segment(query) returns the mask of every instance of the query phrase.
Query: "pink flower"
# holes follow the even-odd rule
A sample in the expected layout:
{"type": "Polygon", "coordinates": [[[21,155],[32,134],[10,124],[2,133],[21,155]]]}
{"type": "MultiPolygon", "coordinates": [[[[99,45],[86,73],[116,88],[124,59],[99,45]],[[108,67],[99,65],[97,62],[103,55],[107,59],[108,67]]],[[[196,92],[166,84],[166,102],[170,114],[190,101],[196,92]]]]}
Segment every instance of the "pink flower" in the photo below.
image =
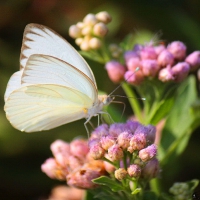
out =
{"type": "Polygon", "coordinates": [[[159,67],[157,62],[156,60],[152,60],[146,59],[147,60],[143,60],[142,63],[142,71],[145,76],[149,76],[154,77],[156,76],[158,71],[160,67],[159,67]]]}
{"type": "Polygon", "coordinates": [[[158,77],[160,81],[161,80],[163,82],[167,82],[175,80],[174,79],[174,74],[170,66],[167,66],[167,67],[160,70],[159,73],[158,77]]]}
{"type": "Polygon", "coordinates": [[[145,46],[140,52],[140,56],[142,60],[151,59],[157,59],[157,55],[153,46],[145,46]]]}
{"type": "Polygon", "coordinates": [[[190,66],[190,70],[193,71],[194,71],[200,67],[200,51],[194,51],[194,52],[188,55],[185,60],[190,66]]]}
{"type": "Polygon", "coordinates": [[[75,139],[77,140],[73,140],[70,144],[70,150],[71,154],[77,157],[81,158],[86,156],[89,151],[88,142],[86,140],[80,139],[75,139]]]}
{"type": "Polygon", "coordinates": [[[146,135],[143,133],[137,133],[139,134],[134,134],[130,141],[130,147],[129,145],[128,150],[131,154],[132,153],[136,150],[140,150],[144,148],[145,148],[146,144],[146,135]]]}
{"type": "Polygon", "coordinates": [[[109,148],[108,151],[108,155],[111,160],[114,161],[120,160],[123,156],[123,151],[118,144],[115,144],[109,148]]]}
{"type": "Polygon", "coordinates": [[[158,56],[157,60],[159,65],[162,67],[164,67],[168,65],[172,65],[174,62],[174,57],[169,51],[165,50],[163,50],[158,56]]]}
{"type": "Polygon", "coordinates": [[[103,162],[101,161],[92,161],[94,162],[87,163],[80,168],[76,169],[71,173],[67,175],[67,183],[69,186],[81,188],[86,189],[91,189],[97,187],[97,185],[96,184],[92,182],[92,180],[101,176],[105,173],[104,168],[103,162]]]}
{"type": "Polygon", "coordinates": [[[180,82],[184,80],[188,75],[190,70],[190,67],[188,63],[186,62],[180,62],[178,63],[172,67],[172,71],[174,75],[175,79],[176,82],[180,82]]]}
{"type": "Polygon", "coordinates": [[[134,134],[129,133],[131,132],[125,131],[121,133],[118,135],[117,141],[119,146],[123,149],[127,149],[129,146],[130,140],[133,135],[134,134]]]}
{"type": "Polygon", "coordinates": [[[95,159],[99,159],[103,157],[105,153],[105,151],[102,147],[100,143],[96,143],[98,144],[94,144],[94,145],[90,147],[90,155],[93,159],[97,160],[95,159]]]}
{"type": "Polygon", "coordinates": [[[141,167],[139,165],[133,164],[129,166],[127,170],[129,175],[130,176],[136,178],[138,178],[140,176],[141,172],[141,167]]]}
{"type": "Polygon", "coordinates": [[[148,161],[154,157],[155,155],[156,157],[157,149],[155,145],[156,144],[153,144],[145,148],[140,150],[139,153],[139,158],[144,162],[148,161]]]}
{"type": "Polygon", "coordinates": [[[141,70],[139,70],[135,72],[131,71],[127,71],[124,76],[124,79],[129,83],[134,85],[138,85],[142,83],[144,80],[144,75],[141,70]]]}
{"type": "Polygon", "coordinates": [[[105,136],[101,138],[100,142],[103,149],[108,150],[114,143],[115,145],[116,140],[113,136],[109,135],[107,136],[105,136]]]}
{"type": "Polygon", "coordinates": [[[131,57],[133,58],[129,58],[129,59],[126,63],[126,65],[128,69],[129,70],[133,72],[135,72],[136,68],[139,68],[137,67],[141,68],[142,66],[142,65],[141,61],[139,57],[131,57]]]}
{"type": "Polygon", "coordinates": [[[123,80],[124,75],[126,70],[124,66],[118,62],[116,61],[109,61],[111,62],[107,62],[105,67],[107,71],[108,75],[111,80],[112,81],[116,83],[117,83],[123,80]]]}
{"type": "Polygon", "coordinates": [[[175,41],[171,43],[167,46],[167,50],[173,55],[175,59],[180,60],[184,59],[184,58],[186,55],[186,49],[187,49],[184,43],[183,43],[179,41],[175,41]]]}
{"type": "Polygon", "coordinates": [[[65,170],[58,164],[57,163],[55,159],[54,158],[50,158],[46,160],[41,166],[41,170],[45,173],[46,173],[46,175],[53,179],[65,180],[66,176],[68,173],[68,172],[65,168],[65,170]]]}

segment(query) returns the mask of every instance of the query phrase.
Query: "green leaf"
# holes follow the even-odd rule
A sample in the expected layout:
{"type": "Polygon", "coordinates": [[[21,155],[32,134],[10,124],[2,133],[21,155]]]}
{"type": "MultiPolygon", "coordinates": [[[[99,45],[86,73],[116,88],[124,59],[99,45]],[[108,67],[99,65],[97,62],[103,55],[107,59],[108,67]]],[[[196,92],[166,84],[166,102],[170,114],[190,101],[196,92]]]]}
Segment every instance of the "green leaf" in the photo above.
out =
{"type": "Polygon", "coordinates": [[[143,190],[141,188],[137,188],[130,194],[134,195],[137,194],[143,190]]]}
{"type": "MultiPolygon", "coordinates": [[[[197,96],[195,86],[195,80],[193,76],[190,76],[186,81],[181,84],[178,90],[178,94],[175,102],[166,122],[165,128],[164,128],[161,139],[161,142],[159,146],[159,154],[158,152],[159,158],[163,164],[167,163],[168,159],[169,159],[182,153],[186,146],[189,140],[191,134],[194,129],[193,123],[196,122],[197,115],[196,117],[191,111],[191,107],[194,101],[196,100],[197,96]]],[[[200,123],[200,120],[196,125],[197,127],[200,123]]]]}
{"type": "Polygon", "coordinates": [[[100,185],[104,185],[108,187],[113,191],[115,192],[122,191],[124,190],[123,186],[119,183],[113,180],[106,176],[102,176],[96,179],[93,179],[92,182],[93,182],[100,185]]]}

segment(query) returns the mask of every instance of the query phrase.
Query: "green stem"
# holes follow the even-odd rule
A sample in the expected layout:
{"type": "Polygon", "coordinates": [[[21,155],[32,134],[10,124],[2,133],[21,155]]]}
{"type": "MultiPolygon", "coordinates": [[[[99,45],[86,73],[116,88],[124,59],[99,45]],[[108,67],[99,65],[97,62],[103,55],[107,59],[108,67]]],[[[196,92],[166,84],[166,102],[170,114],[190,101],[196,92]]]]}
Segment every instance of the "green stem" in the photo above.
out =
{"type": "Polygon", "coordinates": [[[142,114],[140,106],[136,96],[134,92],[129,85],[125,82],[123,82],[122,85],[122,87],[124,91],[125,92],[127,97],[129,97],[128,99],[132,109],[135,115],[140,122],[142,121],[142,114]]]}
{"type": "Polygon", "coordinates": [[[159,196],[161,192],[161,186],[159,182],[158,178],[155,178],[150,181],[150,185],[151,191],[155,192],[156,195],[159,196]]]}

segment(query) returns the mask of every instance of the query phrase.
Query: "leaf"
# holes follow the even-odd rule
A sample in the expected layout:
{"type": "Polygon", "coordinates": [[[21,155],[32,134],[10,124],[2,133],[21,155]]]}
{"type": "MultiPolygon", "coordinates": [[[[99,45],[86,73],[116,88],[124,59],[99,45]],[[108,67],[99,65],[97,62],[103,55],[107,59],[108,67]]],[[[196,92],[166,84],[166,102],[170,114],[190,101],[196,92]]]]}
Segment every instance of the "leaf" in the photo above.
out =
{"type": "MultiPolygon", "coordinates": [[[[190,76],[186,81],[181,84],[178,90],[178,94],[176,100],[167,120],[166,123],[165,127],[162,134],[161,142],[159,148],[159,158],[162,162],[162,165],[166,163],[168,159],[172,158],[173,156],[177,156],[181,153],[182,153],[185,148],[187,144],[191,134],[194,129],[193,123],[196,121],[196,116],[192,114],[191,110],[191,106],[194,101],[196,100],[197,96],[195,88],[195,82],[194,77],[190,76]]],[[[196,126],[200,124],[200,120],[197,125],[196,126]]]]}
{"type": "Polygon", "coordinates": [[[139,193],[139,191],[140,193],[142,189],[141,188],[137,188],[130,194],[134,195],[139,193]]]}
{"type": "Polygon", "coordinates": [[[116,192],[124,190],[123,186],[115,181],[106,176],[102,176],[96,179],[93,179],[92,182],[93,182],[100,185],[104,185],[108,187],[113,191],[116,192]]]}

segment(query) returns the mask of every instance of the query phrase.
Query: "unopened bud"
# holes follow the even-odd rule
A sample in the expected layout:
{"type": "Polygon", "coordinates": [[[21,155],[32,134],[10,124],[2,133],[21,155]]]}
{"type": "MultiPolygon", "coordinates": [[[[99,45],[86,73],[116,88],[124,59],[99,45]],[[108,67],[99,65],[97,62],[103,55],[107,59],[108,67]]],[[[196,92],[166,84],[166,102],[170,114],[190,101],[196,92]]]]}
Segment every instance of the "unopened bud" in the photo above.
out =
{"type": "Polygon", "coordinates": [[[111,22],[112,19],[109,13],[105,11],[101,11],[103,12],[100,12],[95,15],[98,20],[106,24],[109,24],[107,23],[111,22]]]}
{"type": "Polygon", "coordinates": [[[129,175],[132,177],[137,178],[140,176],[141,172],[141,167],[135,164],[133,164],[129,166],[127,170],[129,175]]]}
{"type": "Polygon", "coordinates": [[[113,174],[115,174],[115,178],[121,181],[121,180],[125,179],[127,175],[127,171],[123,168],[120,168],[114,171],[116,172],[113,174]]]}
{"type": "Polygon", "coordinates": [[[76,25],[72,25],[71,27],[70,25],[69,32],[70,37],[75,38],[81,37],[81,29],[76,25]]]}
{"type": "Polygon", "coordinates": [[[186,49],[187,49],[184,43],[183,43],[179,41],[175,41],[171,43],[167,46],[167,50],[173,55],[175,59],[180,60],[184,59],[184,58],[186,54],[186,49]]]}
{"type": "Polygon", "coordinates": [[[190,66],[190,70],[193,71],[194,71],[200,67],[200,51],[194,51],[194,52],[188,55],[185,60],[190,66]]]}
{"type": "Polygon", "coordinates": [[[87,14],[84,18],[83,20],[84,24],[88,25],[92,25],[92,26],[96,24],[98,21],[94,14],[87,14]]]}
{"type": "Polygon", "coordinates": [[[167,67],[160,70],[159,73],[158,77],[160,81],[161,80],[163,82],[167,82],[175,80],[174,79],[174,75],[172,70],[170,66],[167,66],[167,67]]]}
{"type": "Polygon", "coordinates": [[[91,49],[99,49],[100,48],[102,43],[101,44],[101,40],[95,37],[93,37],[93,38],[89,40],[89,45],[91,49]]]}
{"type": "Polygon", "coordinates": [[[100,22],[96,24],[95,24],[93,28],[93,31],[94,35],[101,37],[103,37],[108,33],[108,29],[106,25],[104,23],[100,22]]]}
{"type": "Polygon", "coordinates": [[[158,56],[157,60],[159,65],[163,67],[167,66],[168,65],[172,65],[174,62],[174,57],[169,51],[165,50],[161,52],[158,56]]]}

